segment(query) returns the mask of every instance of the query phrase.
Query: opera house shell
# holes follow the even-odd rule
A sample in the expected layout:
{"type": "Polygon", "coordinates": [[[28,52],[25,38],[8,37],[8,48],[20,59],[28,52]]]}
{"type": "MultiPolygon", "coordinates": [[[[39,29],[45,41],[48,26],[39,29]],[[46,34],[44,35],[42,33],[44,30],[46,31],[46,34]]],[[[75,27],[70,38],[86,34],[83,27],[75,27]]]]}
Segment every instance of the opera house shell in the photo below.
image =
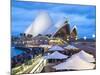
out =
{"type": "Polygon", "coordinates": [[[77,38],[77,28],[78,27],[74,26],[71,31],[70,34],[70,39],[77,40],[78,36],[77,38]]]}
{"type": "Polygon", "coordinates": [[[66,41],[69,39],[70,35],[70,24],[69,26],[68,21],[65,21],[63,26],[59,28],[58,29],[53,35],[53,37],[56,37],[61,38],[66,41]]]}

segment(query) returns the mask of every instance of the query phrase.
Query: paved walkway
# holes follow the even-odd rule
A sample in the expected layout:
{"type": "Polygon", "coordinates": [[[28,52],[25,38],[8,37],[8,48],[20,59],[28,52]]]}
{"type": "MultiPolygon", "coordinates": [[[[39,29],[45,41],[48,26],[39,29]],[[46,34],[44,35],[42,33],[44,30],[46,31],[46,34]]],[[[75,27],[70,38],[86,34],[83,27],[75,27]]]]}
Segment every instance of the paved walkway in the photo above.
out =
{"type": "Polygon", "coordinates": [[[34,59],[30,60],[33,61],[32,64],[28,65],[22,64],[21,66],[17,67],[12,70],[12,71],[16,70],[15,71],[19,69],[20,69],[20,67],[24,68],[20,71],[16,73],[16,75],[23,74],[28,74],[40,61],[42,57],[43,56],[38,55],[40,56],[38,56],[34,59]]]}

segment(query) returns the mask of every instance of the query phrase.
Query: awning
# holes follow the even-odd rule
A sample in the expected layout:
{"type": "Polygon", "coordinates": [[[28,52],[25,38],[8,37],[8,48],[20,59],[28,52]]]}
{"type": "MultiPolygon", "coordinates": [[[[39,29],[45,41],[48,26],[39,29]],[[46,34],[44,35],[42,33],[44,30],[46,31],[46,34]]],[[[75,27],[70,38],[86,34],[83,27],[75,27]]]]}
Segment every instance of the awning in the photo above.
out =
{"type": "Polygon", "coordinates": [[[65,50],[61,47],[57,45],[53,46],[48,50],[51,51],[63,51],[65,50]]]}
{"type": "Polygon", "coordinates": [[[56,51],[55,52],[45,57],[47,59],[64,59],[68,58],[68,56],[56,51]]]}
{"type": "Polygon", "coordinates": [[[88,62],[95,62],[95,58],[93,57],[94,56],[88,53],[83,50],[80,51],[80,52],[73,55],[72,56],[72,57],[77,56],[78,56],[82,59],[88,62]]]}
{"type": "Polygon", "coordinates": [[[95,66],[95,64],[87,62],[81,59],[80,57],[76,56],[72,58],[70,58],[65,62],[57,65],[52,68],[55,68],[57,70],[80,70],[93,69],[95,66]]]}

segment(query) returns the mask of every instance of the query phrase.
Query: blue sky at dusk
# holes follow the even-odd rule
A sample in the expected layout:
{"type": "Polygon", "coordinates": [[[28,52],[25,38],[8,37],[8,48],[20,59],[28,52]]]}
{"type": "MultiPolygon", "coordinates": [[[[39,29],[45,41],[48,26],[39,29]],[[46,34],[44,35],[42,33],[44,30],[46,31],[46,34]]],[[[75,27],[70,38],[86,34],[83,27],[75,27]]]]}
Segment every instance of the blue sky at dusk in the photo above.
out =
{"type": "Polygon", "coordinates": [[[33,22],[36,17],[41,10],[46,11],[47,11],[52,19],[52,26],[50,31],[48,32],[52,33],[50,32],[55,31],[55,26],[54,26],[56,22],[58,22],[60,19],[67,18],[67,19],[69,22],[71,29],[75,24],[77,27],[78,31],[78,35],[79,37],[83,37],[85,36],[89,38],[91,38],[93,33],[94,34],[95,34],[96,26],[95,22],[96,16],[96,7],[94,6],[78,5],[62,4],[47,3],[33,2],[22,2],[14,0],[12,0],[12,35],[16,35],[20,33],[25,31],[29,25],[33,22]]]}

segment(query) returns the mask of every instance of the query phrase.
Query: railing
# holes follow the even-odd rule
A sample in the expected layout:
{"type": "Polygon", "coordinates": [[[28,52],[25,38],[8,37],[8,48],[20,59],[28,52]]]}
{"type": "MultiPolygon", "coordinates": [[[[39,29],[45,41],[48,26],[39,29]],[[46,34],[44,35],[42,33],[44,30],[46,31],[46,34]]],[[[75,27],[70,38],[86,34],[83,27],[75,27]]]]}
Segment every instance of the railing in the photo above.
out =
{"type": "Polygon", "coordinates": [[[24,74],[33,73],[37,73],[41,72],[43,68],[46,64],[46,59],[45,59],[40,55],[36,57],[36,58],[29,61],[28,61],[20,66],[18,67],[13,68],[12,71],[12,75],[17,75],[24,74]]]}
{"type": "Polygon", "coordinates": [[[40,73],[43,69],[45,65],[46,67],[47,62],[46,59],[42,58],[38,64],[34,67],[30,73],[40,73]]]}

